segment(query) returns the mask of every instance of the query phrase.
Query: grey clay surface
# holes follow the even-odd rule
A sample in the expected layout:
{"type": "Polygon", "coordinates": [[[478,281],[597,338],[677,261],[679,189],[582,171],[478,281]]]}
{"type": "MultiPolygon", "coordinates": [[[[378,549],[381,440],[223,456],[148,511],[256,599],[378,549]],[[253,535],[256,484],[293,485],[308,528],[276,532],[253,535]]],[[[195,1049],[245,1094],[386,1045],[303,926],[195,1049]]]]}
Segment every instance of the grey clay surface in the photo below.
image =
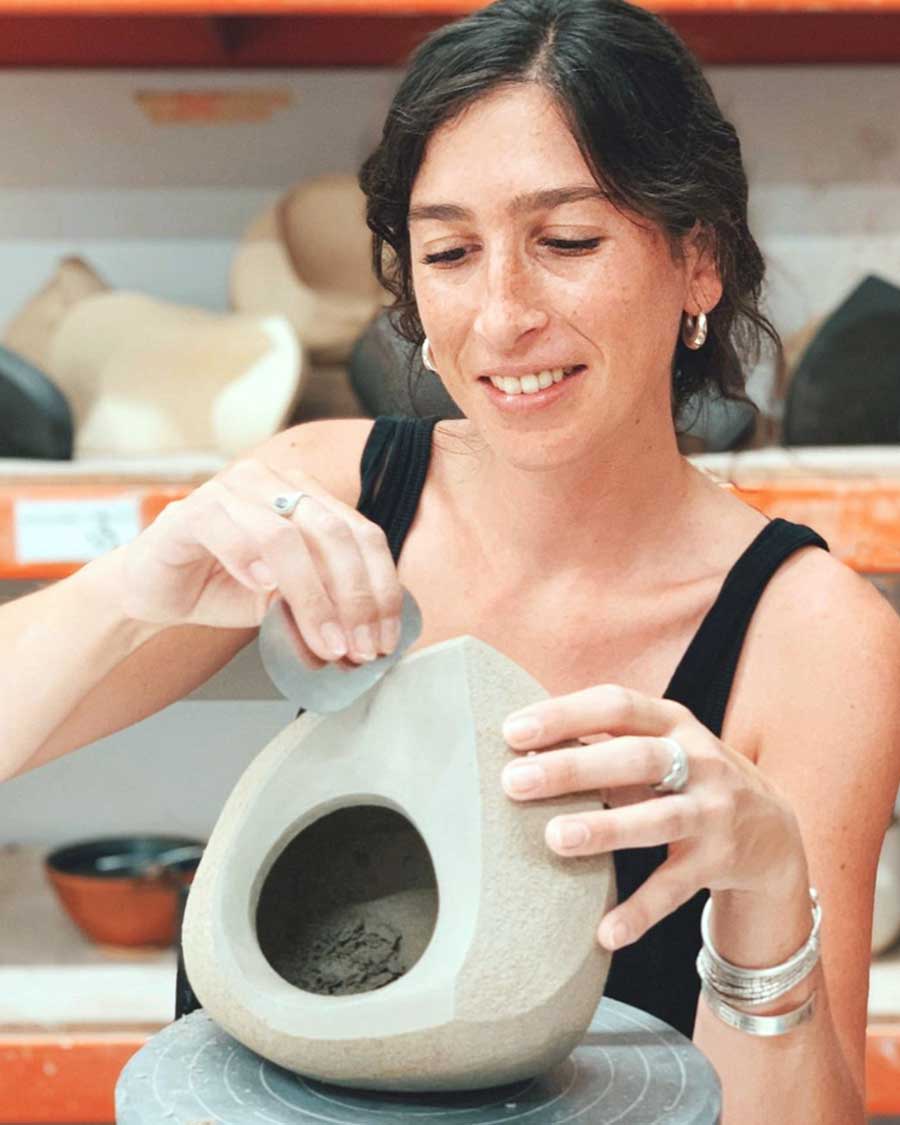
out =
{"type": "Polygon", "coordinates": [[[453,1093],[390,1094],[322,1085],[279,1068],[247,1050],[215,1025],[204,1011],[191,1013],[154,1036],[125,1066],[116,1088],[117,1125],[197,1125],[212,1121],[228,1125],[323,1125],[527,1125],[718,1125],[721,1112],[721,1086],[713,1067],[691,1041],[649,1014],[604,997],[583,1040],[570,1057],[538,1076],[499,1088],[453,1093]]]}
{"type": "MultiPolygon", "coordinates": [[[[512,710],[547,697],[540,685],[513,661],[473,637],[459,637],[414,653],[345,711],[326,716],[302,715],[257,755],[227,801],[202,860],[187,903],[183,936],[186,970],[202,1006],[226,1032],[258,1054],[294,1072],[343,1085],[406,1091],[472,1089],[514,1082],[548,1070],[566,1058],[581,1039],[602,995],[611,956],[595,939],[598,922],[616,900],[614,867],[610,855],[565,859],[554,854],[543,841],[546,822],[558,812],[595,808],[597,801],[573,797],[517,804],[500,787],[501,767],[514,756],[501,736],[501,723],[512,710]],[[419,857],[405,882],[386,880],[366,902],[364,890],[324,901],[311,913],[302,866],[285,877],[306,891],[271,895],[275,910],[258,911],[280,856],[310,826],[343,809],[350,830],[347,848],[366,855],[363,807],[394,811],[420,833],[433,866],[433,885],[419,857]],[[287,950],[271,937],[280,926],[320,958],[314,971],[328,976],[328,950],[359,918],[383,945],[365,972],[393,977],[384,987],[341,995],[308,991],[282,975],[287,950]],[[403,935],[396,949],[389,951],[391,925],[403,935]],[[396,978],[397,964],[409,969],[396,978]]],[[[392,846],[389,835],[371,845],[380,857],[392,846]]]]}

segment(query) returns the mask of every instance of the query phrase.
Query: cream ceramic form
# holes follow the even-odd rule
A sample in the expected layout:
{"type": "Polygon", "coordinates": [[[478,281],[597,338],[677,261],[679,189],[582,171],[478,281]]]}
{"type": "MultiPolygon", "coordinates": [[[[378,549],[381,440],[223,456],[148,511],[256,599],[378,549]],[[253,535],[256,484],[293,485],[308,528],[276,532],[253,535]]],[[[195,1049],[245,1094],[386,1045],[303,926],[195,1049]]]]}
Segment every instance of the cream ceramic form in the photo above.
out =
{"type": "Polygon", "coordinates": [[[290,325],[283,318],[220,314],[165,302],[137,293],[118,291],[86,297],[73,306],[59,325],[50,348],[49,373],[69,399],[76,421],[76,457],[107,455],[148,455],[207,450],[235,457],[279,430],[289,417],[300,394],[306,370],[305,355],[290,325]]]}
{"type": "Polygon", "coordinates": [[[229,277],[232,306],[243,313],[285,316],[316,363],[342,363],[348,358],[355,339],[382,304],[384,295],[374,277],[371,262],[371,236],[365,221],[365,199],[353,176],[329,175],[303,181],[251,223],[235,252],[229,277]]]}
{"type": "Polygon", "coordinates": [[[305,714],[286,728],[251,764],[226,803],[192,885],[182,930],[186,970],[200,1002],[223,1029],[260,1055],[303,1075],[345,1085],[392,1090],[471,1089],[507,1083],[542,1072],[568,1056],[584,1034],[603,994],[611,956],[596,940],[597,926],[617,895],[612,856],[560,858],[545,844],[544,829],[552,815],[598,807],[598,800],[569,797],[541,802],[514,802],[501,789],[500,771],[513,756],[500,731],[509,712],[547,695],[526,671],[483,642],[466,635],[405,656],[383,680],[343,712],[325,717],[305,714]],[[363,984],[356,976],[342,995],[327,975],[348,966],[333,950],[357,943],[366,958],[388,935],[385,955],[363,984]],[[337,925],[325,934],[328,911],[336,911],[337,925]]]}
{"type": "Polygon", "coordinates": [[[900,935],[900,822],[895,820],[889,825],[884,838],[877,868],[875,889],[871,947],[872,955],[878,955],[894,945],[900,935]]]}
{"type": "Polygon", "coordinates": [[[74,305],[85,298],[108,290],[107,283],[83,260],[73,255],[60,261],[53,275],[38,293],[32,296],[5,328],[2,343],[45,373],[49,373],[51,344],[60,323],[74,305]]]}

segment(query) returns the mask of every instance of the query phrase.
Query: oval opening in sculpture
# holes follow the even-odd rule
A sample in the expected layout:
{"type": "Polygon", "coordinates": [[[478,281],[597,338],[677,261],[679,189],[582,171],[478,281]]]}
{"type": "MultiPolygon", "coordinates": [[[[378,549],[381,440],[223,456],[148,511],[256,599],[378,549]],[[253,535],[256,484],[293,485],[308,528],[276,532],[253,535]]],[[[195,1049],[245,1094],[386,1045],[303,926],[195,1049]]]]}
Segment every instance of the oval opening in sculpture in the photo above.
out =
{"type": "Polygon", "coordinates": [[[272,867],[262,887],[256,917],[257,936],[262,954],[281,977],[306,992],[337,996],[371,991],[384,987],[408,972],[424,953],[434,932],[438,908],[438,889],[432,861],[424,839],[406,817],[392,809],[370,804],[334,810],[308,826],[286,846],[272,867]]]}

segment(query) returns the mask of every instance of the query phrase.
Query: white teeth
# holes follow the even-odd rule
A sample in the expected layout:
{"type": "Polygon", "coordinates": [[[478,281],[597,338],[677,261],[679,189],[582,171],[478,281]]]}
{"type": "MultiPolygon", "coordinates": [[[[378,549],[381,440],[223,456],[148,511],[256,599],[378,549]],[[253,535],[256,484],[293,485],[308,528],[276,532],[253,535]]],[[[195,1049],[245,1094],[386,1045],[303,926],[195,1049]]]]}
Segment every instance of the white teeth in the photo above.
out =
{"type": "Polygon", "coordinates": [[[490,377],[491,383],[500,390],[507,394],[513,395],[522,393],[527,394],[532,394],[562,380],[566,374],[570,374],[575,368],[567,368],[565,369],[551,369],[524,376],[520,379],[515,377],[490,377]]]}

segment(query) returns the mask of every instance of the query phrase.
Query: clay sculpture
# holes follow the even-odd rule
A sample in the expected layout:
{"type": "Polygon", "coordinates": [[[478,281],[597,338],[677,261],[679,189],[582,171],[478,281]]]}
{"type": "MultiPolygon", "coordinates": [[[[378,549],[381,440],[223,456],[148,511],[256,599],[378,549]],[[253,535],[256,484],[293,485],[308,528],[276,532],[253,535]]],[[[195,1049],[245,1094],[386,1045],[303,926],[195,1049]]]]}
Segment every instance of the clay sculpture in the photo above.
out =
{"type": "Polygon", "coordinates": [[[353,175],[339,174],[310,178],[298,184],[251,222],[236,250],[230,270],[231,306],[242,313],[281,315],[291,323],[315,364],[344,363],[358,334],[385,299],[371,267],[371,237],[365,221],[365,201],[353,175]]]}
{"type": "Polygon", "coordinates": [[[20,458],[54,460],[68,460],[72,458],[73,428],[70,406],[56,386],[43,372],[11,350],[0,346],[0,458],[20,458]]]}
{"type": "Polygon", "coordinates": [[[543,1072],[568,1056],[584,1034],[603,994],[611,956],[596,940],[598,922],[616,901],[615,872],[610,854],[565,859],[550,851],[544,840],[545,825],[554,815],[597,807],[597,800],[570,796],[527,804],[511,801],[500,787],[500,771],[513,756],[500,731],[509,712],[548,696],[519,665],[476,638],[465,635],[405,655],[382,680],[344,710],[327,716],[303,714],[262,751],[240,779],[215,826],[189,895],[182,935],[186,972],[203,1007],[224,1030],[258,1054],[299,1074],[343,1085],[403,1091],[474,1089],[508,1083],[543,1072]]]}
{"type": "Polygon", "coordinates": [[[821,445],[888,445],[900,443],[900,288],[881,277],[868,276],[823,320],[791,373],[784,408],[784,444],[788,446],[821,445]]]}
{"type": "Polygon", "coordinates": [[[107,291],[109,286],[91,265],[77,256],[70,256],[60,260],[53,274],[42,288],[30,298],[5,327],[2,342],[8,348],[43,372],[49,369],[51,343],[61,321],[72,307],[86,297],[107,291]]]}
{"type": "Polygon", "coordinates": [[[290,325],[283,318],[221,314],[166,302],[138,293],[115,291],[85,297],[70,308],[53,335],[47,370],[69,400],[76,420],[76,456],[161,454],[202,450],[237,456],[280,429],[290,415],[301,392],[305,372],[304,353],[290,325]]]}
{"type": "Polygon", "coordinates": [[[448,393],[439,376],[422,365],[421,349],[402,337],[392,324],[388,312],[384,309],[369,323],[354,344],[348,367],[350,381],[358,398],[372,417],[384,414],[401,414],[413,416],[438,415],[443,418],[460,418],[463,413],[448,393]]]}

